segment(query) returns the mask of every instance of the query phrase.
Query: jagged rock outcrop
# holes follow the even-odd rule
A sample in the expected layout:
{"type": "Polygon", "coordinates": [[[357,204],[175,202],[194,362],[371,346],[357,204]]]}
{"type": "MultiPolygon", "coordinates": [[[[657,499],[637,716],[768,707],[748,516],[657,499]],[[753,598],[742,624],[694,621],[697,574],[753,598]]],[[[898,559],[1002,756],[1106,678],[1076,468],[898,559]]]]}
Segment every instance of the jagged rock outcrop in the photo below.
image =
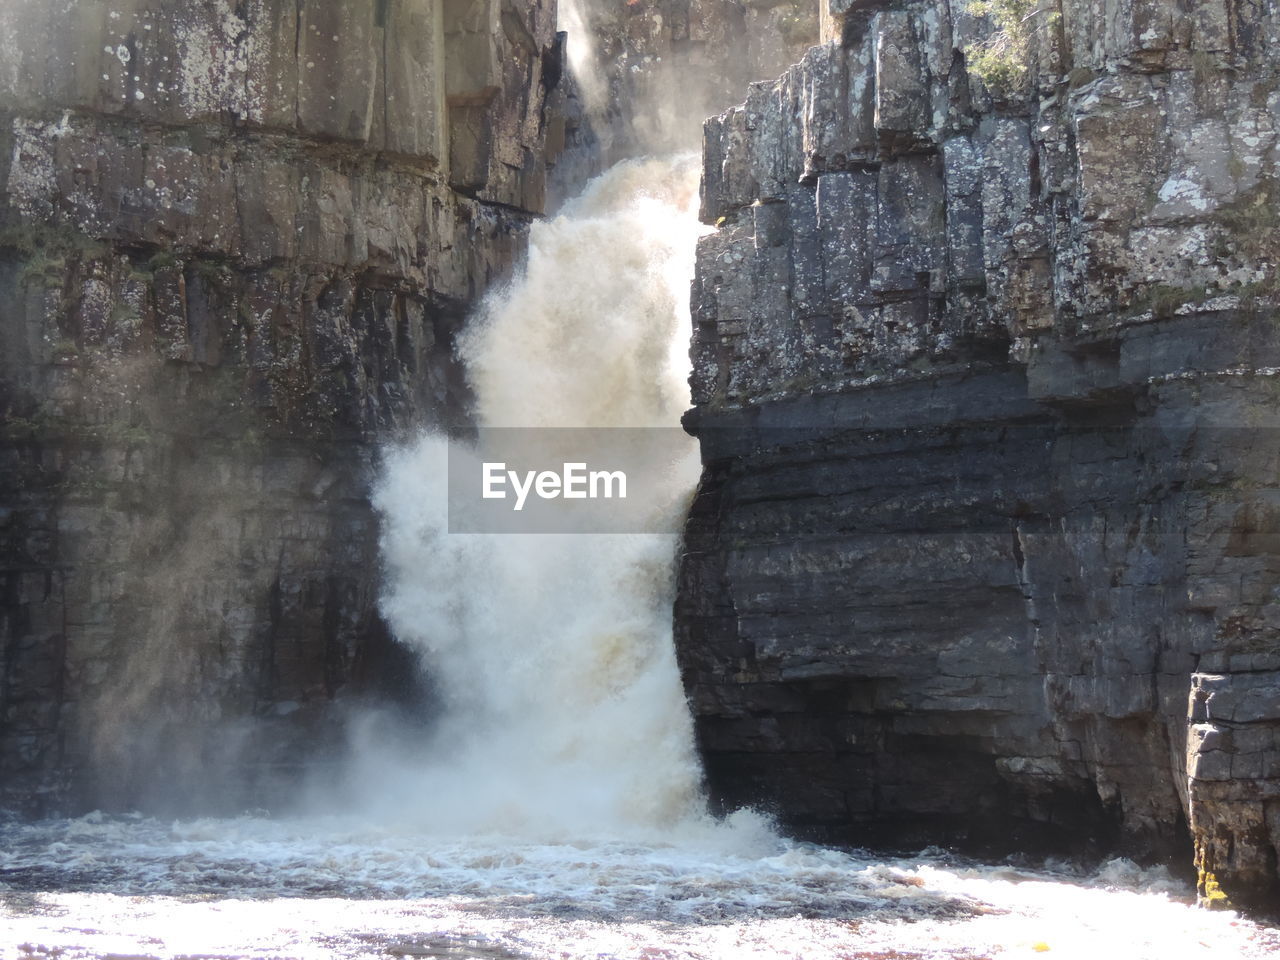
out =
{"type": "Polygon", "coordinates": [[[1061,0],[1024,19],[975,19],[961,3],[828,1],[821,45],[775,84],[755,86],[745,103],[706,124],[703,219],[719,229],[701,243],[694,292],[694,405],[686,424],[702,441],[706,471],[689,521],[676,616],[677,646],[713,793],[726,805],[764,802],[791,826],[842,840],[1115,850],[1174,858],[1198,866],[1203,898],[1276,907],[1280,842],[1280,572],[1277,568],[1277,268],[1280,260],[1279,11],[1274,5],[1141,0],[1119,5],[1061,0]]]}
{"type": "Polygon", "coordinates": [[[341,722],[333,702],[364,687],[394,688],[413,667],[397,658],[377,617],[376,521],[367,499],[379,443],[400,430],[458,409],[466,396],[450,340],[469,303],[512,266],[531,218],[540,212],[559,130],[561,55],[553,0],[450,0],[440,3],[373,0],[122,0],[112,3],[4,4],[0,15],[0,446],[0,803],[40,813],[94,805],[233,809],[275,801],[305,762],[333,748],[341,722]]]}

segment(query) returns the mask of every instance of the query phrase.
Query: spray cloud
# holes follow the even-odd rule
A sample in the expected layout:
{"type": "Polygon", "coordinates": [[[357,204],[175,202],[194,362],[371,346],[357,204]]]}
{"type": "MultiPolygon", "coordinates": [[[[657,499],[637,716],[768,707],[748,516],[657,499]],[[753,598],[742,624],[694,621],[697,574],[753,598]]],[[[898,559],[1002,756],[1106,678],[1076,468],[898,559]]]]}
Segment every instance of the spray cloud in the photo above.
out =
{"type": "MultiPolygon", "coordinates": [[[[385,521],[383,549],[388,579],[382,607],[397,637],[420,652],[442,698],[443,713],[409,773],[402,758],[366,756],[365,763],[384,764],[376,776],[400,781],[421,826],[448,832],[512,832],[550,838],[569,834],[642,832],[700,814],[699,774],[670,637],[674,547],[685,504],[698,474],[693,441],[666,479],[664,535],[492,535],[448,534],[444,437],[430,436],[392,456],[375,501],[385,521]]],[[[461,347],[476,389],[478,421],[485,427],[670,427],[687,405],[688,277],[696,239],[697,164],[693,157],[623,162],[598,179],[556,219],[533,227],[527,271],[488,303],[461,347]]]]}

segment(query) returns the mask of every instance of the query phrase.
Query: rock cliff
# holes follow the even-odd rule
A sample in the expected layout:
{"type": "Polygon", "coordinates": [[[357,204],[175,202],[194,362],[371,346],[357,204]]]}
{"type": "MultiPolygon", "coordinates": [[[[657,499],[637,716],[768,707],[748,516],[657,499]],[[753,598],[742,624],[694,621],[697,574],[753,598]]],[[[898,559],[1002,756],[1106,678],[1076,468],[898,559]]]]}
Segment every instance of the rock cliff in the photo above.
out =
{"type": "Polygon", "coordinates": [[[736,99],[748,80],[779,75],[817,36],[817,10],[805,1],[745,5],[735,0],[570,1],[586,52],[573,83],[553,0],[241,0],[130,0],[0,5],[0,604],[0,805],[37,813],[104,808],[232,809],[276,802],[334,755],[343,737],[344,704],[362,698],[419,700],[428,682],[378,619],[376,530],[367,495],[381,445],[428,421],[464,417],[470,393],[452,343],[471,305],[519,259],[527,225],[609,161],[675,142],[736,99]]]}
{"type": "Polygon", "coordinates": [[[460,408],[466,396],[451,339],[470,302],[509,269],[543,200],[547,168],[562,134],[561,50],[553,0],[325,0],[123,0],[72,4],[0,4],[0,544],[0,803],[39,813],[96,806],[228,809],[275,801],[309,760],[331,755],[342,729],[334,702],[364,690],[393,696],[414,684],[412,664],[389,644],[376,613],[376,522],[366,497],[381,440],[460,408]]]}
{"type": "Polygon", "coordinates": [[[1280,838],[1280,527],[1276,307],[1279,246],[1280,9],[1269,3],[1065,0],[1040,6],[997,0],[979,18],[962,3],[823,0],[824,45],[705,127],[704,221],[719,228],[701,243],[694,292],[694,404],[685,423],[702,441],[705,471],[687,530],[676,615],[677,645],[713,795],[726,806],[763,802],[794,828],[850,841],[1132,852],[1196,865],[1203,899],[1277,906],[1280,838]]]}

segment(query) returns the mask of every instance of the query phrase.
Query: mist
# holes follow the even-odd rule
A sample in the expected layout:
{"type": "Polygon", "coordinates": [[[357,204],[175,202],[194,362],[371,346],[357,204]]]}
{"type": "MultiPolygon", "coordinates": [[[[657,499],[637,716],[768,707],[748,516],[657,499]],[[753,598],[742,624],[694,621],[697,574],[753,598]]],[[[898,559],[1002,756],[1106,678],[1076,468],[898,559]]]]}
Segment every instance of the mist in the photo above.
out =
{"type": "MultiPolygon", "coordinates": [[[[652,830],[701,815],[700,777],[670,635],[674,556],[680,524],[699,470],[695,444],[688,438],[666,477],[657,534],[468,535],[448,532],[446,438],[432,433],[390,455],[374,501],[382,517],[385,576],[382,609],[397,639],[416,650],[438,693],[440,713],[422,742],[385,749],[374,732],[354,742],[353,782],[383,785],[372,803],[381,818],[407,818],[434,832],[479,833],[502,831],[542,837],[652,830]]],[[[475,419],[483,427],[671,427],[687,404],[688,278],[699,227],[696,221],[697,167],[693,157],[629,161],[604,174],[556,218],[533,227],[528,265],[520,277],[489,299],[464,338],[462,350],[476,393],[475,419]]]]}

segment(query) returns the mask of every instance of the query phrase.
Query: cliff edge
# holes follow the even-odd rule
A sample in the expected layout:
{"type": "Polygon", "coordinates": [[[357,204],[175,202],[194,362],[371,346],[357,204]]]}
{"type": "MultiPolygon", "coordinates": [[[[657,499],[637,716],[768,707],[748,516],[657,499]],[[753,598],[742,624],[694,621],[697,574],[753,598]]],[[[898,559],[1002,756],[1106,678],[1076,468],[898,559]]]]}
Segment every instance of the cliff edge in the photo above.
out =
{"type": "Polygon", "coordinates": [[[705,470],[686,533],[676,617],[678,651],[713,794],[721,804],[763,803],[794,829],[860,843],[950,843],[986,848],[1097,849],[1195,862],[1203,900],[1277,906],[1280,835],[1280,540],[1276,303],[1280,232],[1278,12],[1273,5],[1171,0],[982,4],[829,0],[822,11],[826,44],[705,127],[704,220],[718,229],[701,242],[694,292],[694,406],[685,423],[702,441],[705,470]]]}
{"type": "Polygon", "coordinates": [[[377,521],[367,498],[382,442],[460,413],[468,397],[452,338],[474,299],[508,273],[543,202],[546,175],[563,135],[562,53],[553,0],[377,0],[122,0],[115,3],[0,5],[0,645],[0,804],[42,815],[95,808],[226,812],[287,801],[306,768],[333,758],[342,745],[342,702],[362,694],[413,699],[417,666],[391,643],[378,615],[377,521]]]}

